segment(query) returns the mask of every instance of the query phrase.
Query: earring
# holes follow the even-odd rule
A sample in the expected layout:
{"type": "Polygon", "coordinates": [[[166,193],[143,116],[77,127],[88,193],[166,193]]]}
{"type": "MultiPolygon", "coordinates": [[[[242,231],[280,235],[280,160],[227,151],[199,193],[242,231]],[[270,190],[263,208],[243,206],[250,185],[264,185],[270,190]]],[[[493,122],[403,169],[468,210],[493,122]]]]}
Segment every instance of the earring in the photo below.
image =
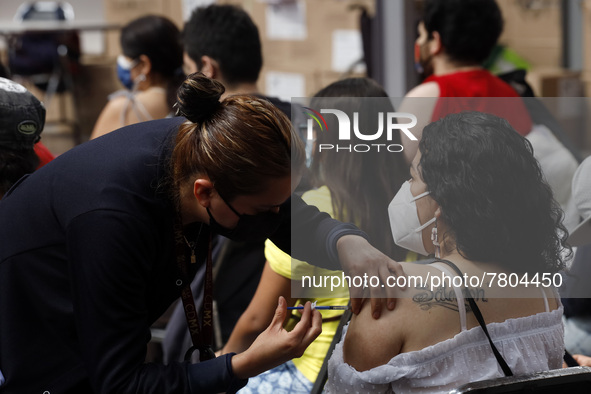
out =
{"type": "Polygon", "coordinates": [[[435,221],[435,224],[433,228],[432,227],[431,240],[432,242],[435,247],[435,256],[436,258],[440,258],[440,244],[438,241],[437,221],[435,221]]]}
{"type": "Polygon", "coordinates": [[[143,74],[139,74],[133,81],[133,87],[132,91],[136,92],[139,88],[140,83],[144,82],[147,78],[145,74],[141,73],[143,74]]]}

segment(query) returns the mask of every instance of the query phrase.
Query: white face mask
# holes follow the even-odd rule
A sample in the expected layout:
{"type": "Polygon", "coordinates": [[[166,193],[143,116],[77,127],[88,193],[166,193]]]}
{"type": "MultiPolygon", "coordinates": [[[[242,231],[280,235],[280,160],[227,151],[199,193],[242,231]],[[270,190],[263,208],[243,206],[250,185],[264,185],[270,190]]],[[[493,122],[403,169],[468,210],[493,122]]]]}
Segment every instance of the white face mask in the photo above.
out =
{"type": "Polygon", "coordinates": [[[422,230],[437,220],[434,217],[421,226],[415,201],[429,194],[429,191],[423,193],[416,196],[413,196],[410,190],[410,184],[407,180],[402,186],[389,205],[388,212],[392,234],[395,243],[401,247],[426,256],[428,255],[423,243],[422,234],[422,230]]]}

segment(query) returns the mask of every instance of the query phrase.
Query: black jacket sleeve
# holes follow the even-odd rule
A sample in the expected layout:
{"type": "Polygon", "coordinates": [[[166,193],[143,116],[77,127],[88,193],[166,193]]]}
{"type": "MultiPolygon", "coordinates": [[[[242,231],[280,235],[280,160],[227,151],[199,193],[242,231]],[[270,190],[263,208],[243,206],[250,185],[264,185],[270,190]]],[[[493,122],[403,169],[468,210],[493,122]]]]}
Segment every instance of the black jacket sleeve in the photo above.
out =
{"type": "Polygon", "coordinates": [[[98,393],[183,393],[222,392],[243,385],[247,381],[235,379],[231,370],[230,355],[194,365],[186,363],[172,363],[168,365],[145,363],[146,345],[150,338],[150,307],[147,302],[146,293],[159,294],[160,288],[148,286],[150,275],[154,275],[154,260],[160,255],[159,246],[162,242],[154,225],[123,212],[98,210],[86,213],[72,220],[66,230],[70,276],[74,303],[74,314],[80,354],[94,391],[98,393]]]}
{"type": "Polygon", "coordinates": [[[319,211],[316,207],[308,205],[298,195],[293,195],[281,208],[284,219],[279,229],[270,239],[281,249],[293,257],[319,267],[334,270],[341,269],[336,246],[338,239],[345,235],[358,235],[367,239],[367,235],[352,224],[340,222],[331,218],[328,214],[319,211]]]}

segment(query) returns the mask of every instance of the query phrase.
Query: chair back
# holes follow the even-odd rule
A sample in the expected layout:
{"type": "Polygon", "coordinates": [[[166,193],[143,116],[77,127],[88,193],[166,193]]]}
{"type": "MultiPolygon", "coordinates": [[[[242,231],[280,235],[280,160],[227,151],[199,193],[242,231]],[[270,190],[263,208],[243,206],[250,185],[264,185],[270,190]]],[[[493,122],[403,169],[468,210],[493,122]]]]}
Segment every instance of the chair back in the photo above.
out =
{"type": "Polygon", "coordinates": [[[463,385],[456,389],[450,391],[450,394],[486,394],[525,393],[548,394],[560,393],[579,394],[586,394],[591,393],[591,367],[570,367],[520,376],[505,377],[474,382],[463,385]]]}
{"type": "MultiPolygon", "coordinates": [[[[39,88],[45,91],[50,90],[51,95],[56,92],[62,92],[67,89],[64,79],[64,73],[74,74],[78,67],[80,52],[79,34],[75,31],[61,31],[57,30],[50,32],[27,32],[12,36],[9,45],[9,67],[12,74],[30,79],[39,88]],[[52,77],[54,81],[50,89],[49,83],[52,77]]],[[[34,21],[68,21],[74,19],[74,12],[71,5],[66,2],[43,1],[25,3],[19,7],[14,18],[17,21],[30,23],[34,21]]]]}
{"type": "Polygon", "coordinates": [[[74,19],[74,12],[72,6],[68,2],[46,1],[36,1],[32,2],[28,2],[24,3],[18,8],[14,18],[15,21],[68,21],[74,19]]]}

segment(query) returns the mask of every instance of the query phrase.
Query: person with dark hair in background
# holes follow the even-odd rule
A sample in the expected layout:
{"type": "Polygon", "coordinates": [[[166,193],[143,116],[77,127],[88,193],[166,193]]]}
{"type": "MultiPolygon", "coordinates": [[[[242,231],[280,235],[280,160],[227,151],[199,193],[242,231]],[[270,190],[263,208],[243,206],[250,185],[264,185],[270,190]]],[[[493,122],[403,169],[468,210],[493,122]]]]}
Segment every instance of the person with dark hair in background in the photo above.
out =
{"type": "Polygon", "coordinates": [[[401,187],[388,208],[393,239],[399,245],[423,254],[435,254],[435,262],[430,264],[402,263],[408,277],[448,279],[421,285],[419,281],[398,292],[399,298],[395,308],[376,322],[370,315],[369,307],[354,316],[330,359],[328,388],[331,393],[361,391],[365,393],[403,392],[445,393],[466,383],[510,375],[520,375],[560,368],[564,351],[562,316],[563,308],[553,285],[526,284],[523,280],[525,273],[531,281],[555,274],[564,267],[563,253],[567,236],[562,221],[562,213],[544,179],[529,142],[512,128],[506,120],[476,111],[449,115],[425,127],[418,151],[411,165],[411,179],[401,187]],[[494,274],[498,280],[474,281],[485,275],[489,278],[494,274]]]}
{"type": "Polygon", "coordinates": [[[297,137],[287,117],[267,101],[248,95],[231,96],[219,101],[224,91],[223,84],[194,73],[181,86],[178,97],[178,117],[136,124],[74,148],[19,183],[0,202],[0,366],[5,381],[1,388],[5,394],[29,392],[74,393],[86,392],[161,393],[234,392],[246,383],[246,379],[300,355],[320,332],[321,316],[306,304],[300,323],[289,333],[281,328],[286,315],[286,301],[280,297],[273,323],[246,352],[216,358],[211,349],[211,234],[222,234],[234,240],[249,241],[270,238],[285,251],[293,250],[294,256],[328,268],[342,266],[351,274],[359,266],[400,274],[399,265],[369,245],[365,234],[353,225],[337,222],[292,194],[305,162],[304,143],[297,137]],[[181,293],[196,349],[200,352],[201,363],[172,362],[167,365],[145,363],[146,346],[150,338],[150,326],[181,293]],[[203,311],[197,314],[189,284],[201,264],[208,266],[203,311]],[[109,152],[109,160],[103,160],[105,152],[109,152]],[[300,237],[291,239],[292,231],[300,237]]]}
{"type": "Polygon", "coordinates": [[[163,16],[149,15],[134,20],[122,28],[120,40],[122,53],[117,59],[117,71],[119,79],[125,89],[111,95],[107,104],[99,116],[92,133],[91,140],[121,127],[143,121],[163,118],[171,115],[176,97],[176,91],[185,77],[182,69],[183,61],[183,51],[181,41],[180,31],[173,22],[163,16]]]}
{"type": "Polygon", "coordinates": [[[0,78],[0,199],[22,176],[34,172],[39,165],[40,160],[35,151],[34,146],[40,139],[40,135],[44,127],[46,111],[42,103],[22,86],[8,79],[0,78]]]}
{"type": "MultiPolygon", "coordinates": [[[[389,234],[389,223],[384,213],[394,193],[406,179],[408,174],[407,167],[401,152],[379,152],[363,153],[329,150],[318,152],[319,145],[338,143],[338,125],[336,117],[326,117],[327,127],[331,132],[317,130],[311,166],[311,171],[317,188],[304,193],[302,197],[305,202],[315,206],[339,220],[355,223],[371,237],[374,246],[397,261],[405,261],[406,251],[393,243],[389,234]]],[[[308,289],[302,297],[293,297],[292,289],[301,289],[302,276],[322,277],[341,273],[318,268],[301,261],[293,260],[270,241],[266,241],[265,253],[267,260],[256,292],[244,314],[239,319],[222,353],[238,352],[248,348],[255,338],[266,328],[273,316],[273,300],[280,296],[285,298],[289,306],[299,305],[314,301],[314,290],[308,289]]],[[[293,393],[310,391],[317,377],[338,326],[343,310],[322,311],[323,322],[321,334],[300,358],[288,362],[250,380],[241,393],[267,392],[271,387],[293,393]]],[[[362,118],[359,128],[363,130],[376,130],[379,113],[395,112],[383,87],[368,78],[350,78],[333,83],[319,91],[310,102],[311,109],[332,108],[345,112],[352,120],[354,112],[358,112],[362,118]]],[[[343,285],[332,291],[326,289],[318,291],[316,306],[340,305],[345,307],[349,302],[347,285],[343,285]]],[[[299,311],[292,311],[287,327],[292,326],[300,319],[299,311]]],[[[389,143],[384,136],[378,143],[400,144],[400,137],[397,133],[389,143]]]]}
{"type": "MultiPolygon", "coordinates": [[[[222,82],[226,88],[226,95],[238,93],[254,94],[258,93],[257,82],[263,62],[261,44],[258,29],[246,11],[234,5],[213,5],[197,8],[185,24],[183,33],[184,53],[184,63],[186,71],[190,73],[198,71],[209,77],[222,82]]],[[[288,103],[272,100],[283,111],[289,116],[290,108],[288,103]]]]}

